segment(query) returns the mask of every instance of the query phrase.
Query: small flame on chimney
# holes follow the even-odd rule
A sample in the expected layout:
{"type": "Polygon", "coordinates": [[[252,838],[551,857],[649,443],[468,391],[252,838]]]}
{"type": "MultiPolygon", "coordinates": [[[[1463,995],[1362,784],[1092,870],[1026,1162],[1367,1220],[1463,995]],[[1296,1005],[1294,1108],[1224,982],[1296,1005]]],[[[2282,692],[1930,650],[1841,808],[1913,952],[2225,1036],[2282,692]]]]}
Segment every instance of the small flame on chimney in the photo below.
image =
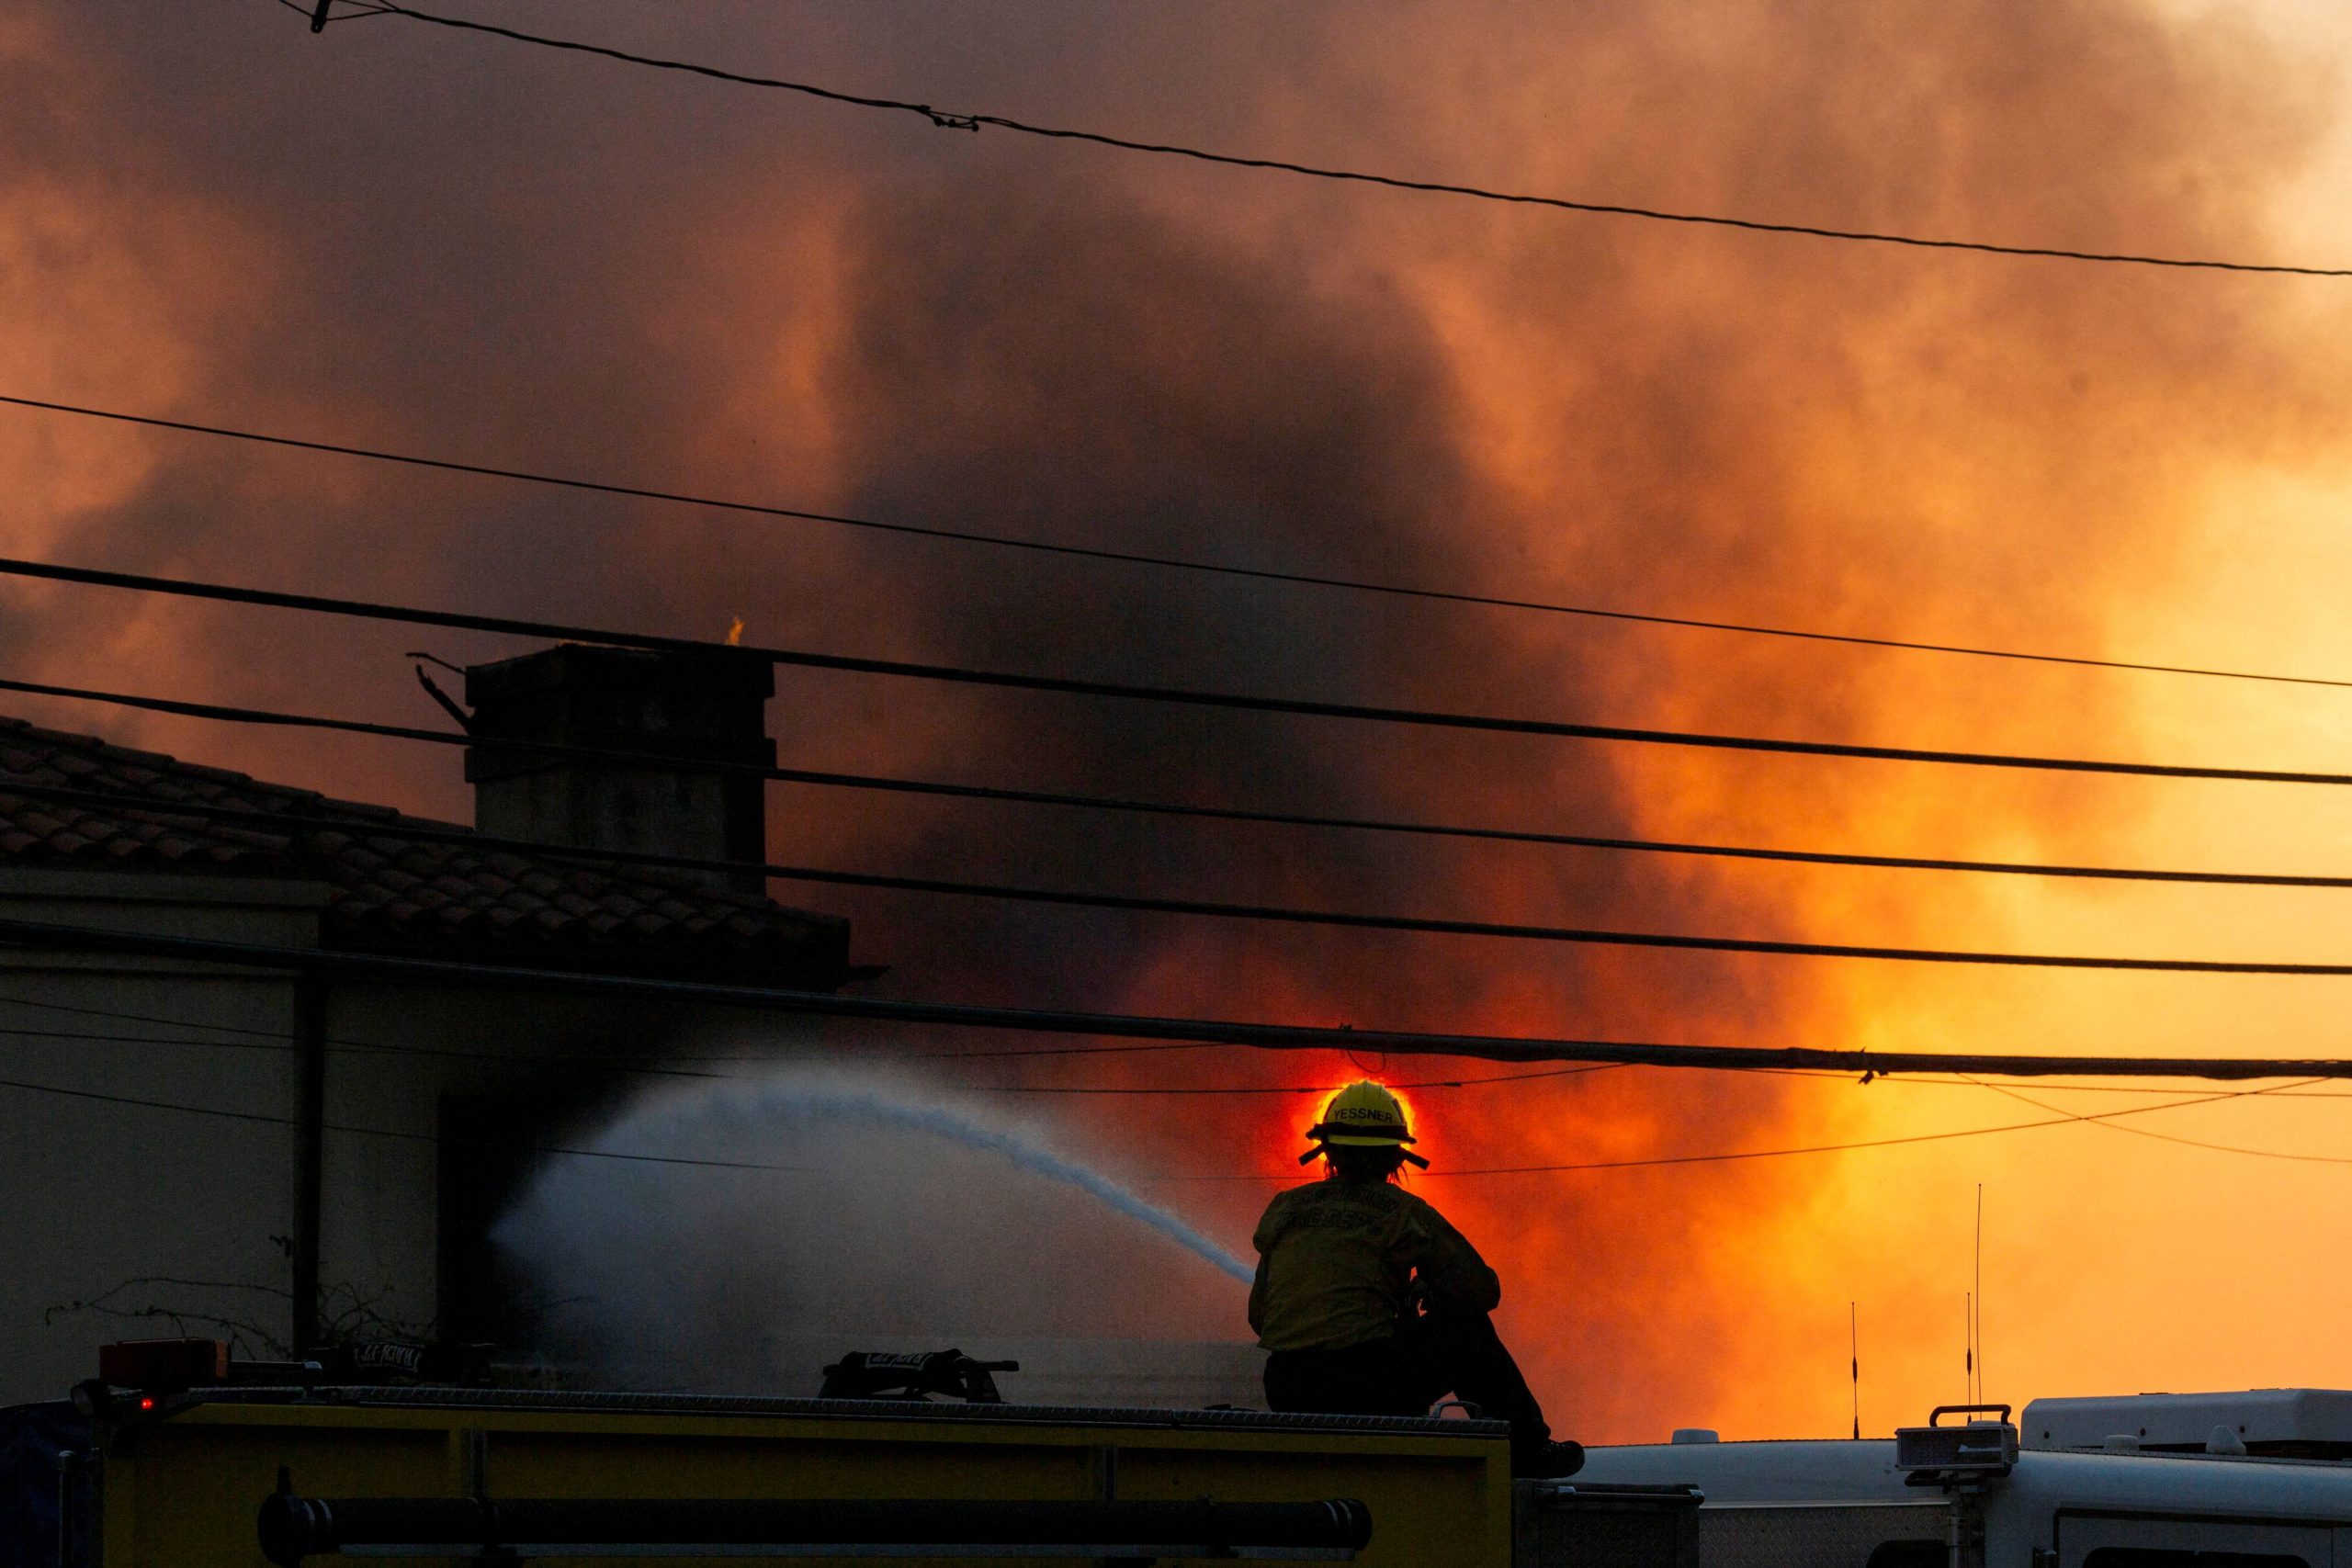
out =
{"type": "Polygon", "coordinates": [[[726,645],[731,647],[739,646],[746,625],[741,616],[732,617],[731,625],[725,637],[726,645]]]}

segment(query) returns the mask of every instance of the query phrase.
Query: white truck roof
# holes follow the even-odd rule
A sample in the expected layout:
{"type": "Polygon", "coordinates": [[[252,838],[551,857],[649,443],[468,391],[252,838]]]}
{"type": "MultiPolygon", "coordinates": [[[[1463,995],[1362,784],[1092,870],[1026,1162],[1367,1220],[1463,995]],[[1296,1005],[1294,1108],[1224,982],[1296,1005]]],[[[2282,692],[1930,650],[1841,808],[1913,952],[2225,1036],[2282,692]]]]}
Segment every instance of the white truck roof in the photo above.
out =
{"type": "Polygon", "coordinates": [[[2184,1553],[2221,1553],[2223,1560],[2320,1565],[2347,1561],[2333,1541],[2352,1536],[2352,1393],[2323,1390],[2259,1390],[2242,1393],[2039,1401],[2028,1406],[2013,1463],[2003,1461],[1999,1422],[1969,1422],[1974,1453],[1941,1443],[1951,1425],[1909,1431],[1902,1454],[1895,1439],[1700,1442],[1593,1448],[1582,1471],[1555,1488],[1690,1488],[1700,1562],[1943,1563],[1947,1530],[1973,1534],[1970,1562],[2084,1566],[2094,1562],[2185,1562],[2184,1553]]]}
{"type": "Polygon", "coordinates": [[[2127,1446],[2109,1439],[2127,1438],[2143,1450],[2229,1452],[2232,1444],[2217,1440],[2217,1430],[2257,1454],[2335,1458],[2352,1454],[2352,1392],[2324,1389],[2282,1388],[2216,1393],[2152,1393],[2134,1395],[2036,1399],[2026,1405],[2018,1423],[2021,1444],[2029,1450],[2079,1450],[2127,1446]]]}

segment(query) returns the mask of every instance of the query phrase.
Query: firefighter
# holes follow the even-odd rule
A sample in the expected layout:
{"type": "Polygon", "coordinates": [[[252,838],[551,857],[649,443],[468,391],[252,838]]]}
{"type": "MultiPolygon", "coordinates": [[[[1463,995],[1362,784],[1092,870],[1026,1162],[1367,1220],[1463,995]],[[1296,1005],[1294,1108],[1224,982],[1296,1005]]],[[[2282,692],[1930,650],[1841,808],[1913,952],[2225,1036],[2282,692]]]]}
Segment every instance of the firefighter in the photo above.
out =
{"type": "Polygon", "coordinates": [[[1429,1203],[1397,1185],[1401,1166],[1429,1164],[1405,1146],[1415,1142],[1399,1099],[1381,1085],[1361,1080],[1340,1090],[1306,1134],[1311,1145],[1300,1162],[1325,1161],[1325,1178],[1276,1195],[1254,1233],[1259,1261],[1249,1303],[1249,1320],[1269,1355],[1263,1376],[1269,1404],[1275,1411],[1394,1416],[1420,1416],[1449,1393],[1485,1416],[1510,1422],[1514,1472],[1524,1477],[1572,1474],[1584,1461],[1579,1444],[1552,1440],[1542,1410],[1488,1317],[1500,1300],[1499,1280],[1469,1242],[1429,1203]]]}

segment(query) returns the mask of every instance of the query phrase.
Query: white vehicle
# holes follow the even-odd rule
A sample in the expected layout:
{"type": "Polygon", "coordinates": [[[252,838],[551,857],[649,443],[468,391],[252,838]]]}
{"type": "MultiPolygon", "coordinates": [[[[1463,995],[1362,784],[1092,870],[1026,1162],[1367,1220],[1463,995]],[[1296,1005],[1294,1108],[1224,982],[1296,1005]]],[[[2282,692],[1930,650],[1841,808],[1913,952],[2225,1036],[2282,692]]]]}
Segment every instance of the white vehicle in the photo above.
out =
{"type": "Polygon", "coordinates": [[[1522,1503],[1521,1568],[1588,1562],[1688,1568],[2352,1568],[2352,1392],[2267,1389],[2242,1393],[2035,1400],[2012,1425],[2007,1406],[1947,1406],[1892,1439],[1719,1442],[1712,1432],[1680,1432],[1673,1444],[1597,1448],[1573,1480],[1542,1484],[1522,1503]]]}

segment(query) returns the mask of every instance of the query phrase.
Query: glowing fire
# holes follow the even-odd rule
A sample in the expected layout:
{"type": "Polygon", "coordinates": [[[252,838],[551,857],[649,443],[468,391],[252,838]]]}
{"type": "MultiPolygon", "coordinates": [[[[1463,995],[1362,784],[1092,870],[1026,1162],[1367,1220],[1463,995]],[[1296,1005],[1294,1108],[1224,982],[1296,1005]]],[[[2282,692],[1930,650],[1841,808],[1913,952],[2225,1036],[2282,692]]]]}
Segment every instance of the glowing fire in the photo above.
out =
{"type": "Polygon", "coordinates": [[[725,637],[725,645],[730,647],[739,646],[746,625],[740,615],[732,618],[729,628],[725,637]]]}

